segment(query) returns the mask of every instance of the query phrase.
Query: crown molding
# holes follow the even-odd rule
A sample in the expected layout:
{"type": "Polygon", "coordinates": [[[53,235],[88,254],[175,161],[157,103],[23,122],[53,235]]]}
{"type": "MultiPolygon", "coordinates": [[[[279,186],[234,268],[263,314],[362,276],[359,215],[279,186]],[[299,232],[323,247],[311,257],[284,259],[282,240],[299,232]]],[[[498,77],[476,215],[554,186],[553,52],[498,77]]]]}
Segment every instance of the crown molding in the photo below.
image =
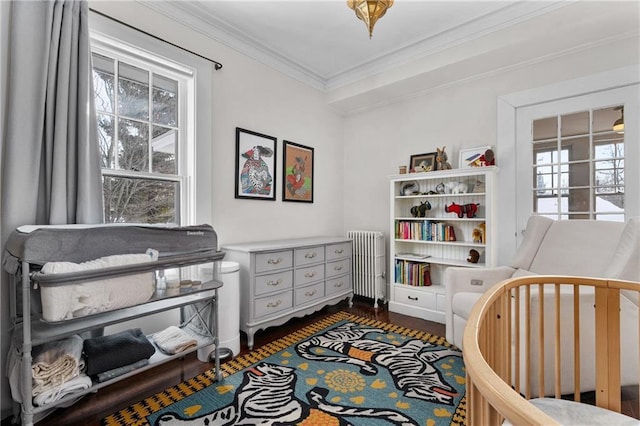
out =
{"type": "Polygon", "coordinates": [[[325,93],[369,77],[382,73],[400,65],[423,59],[449,48],[457,46],[494,32],[498,31],[574,3],[579,0],[542,2],[532,1],[517,2],[426,39],[411,43],[389,54],[383,55],[332,76],[325,77],[287,58],[260,40],[250,37],[237,28],[218,18],[196,2],[176,1],[151,2],[136,0],[141,4],[180,23],[185,26],[288,76],[325,93]]]}
{"type": "Polygon", "coordinates": [[[156,2],[142,1],[136,0],[142,5],[173,20],[230,48],[301,82],[321,91],[325,91],[327,81],[315,72],[292,61],[260,41],[250,37],[241,31],[216,17],[196,3],[183,1],[177,2],[160,1],[156,2]]]}

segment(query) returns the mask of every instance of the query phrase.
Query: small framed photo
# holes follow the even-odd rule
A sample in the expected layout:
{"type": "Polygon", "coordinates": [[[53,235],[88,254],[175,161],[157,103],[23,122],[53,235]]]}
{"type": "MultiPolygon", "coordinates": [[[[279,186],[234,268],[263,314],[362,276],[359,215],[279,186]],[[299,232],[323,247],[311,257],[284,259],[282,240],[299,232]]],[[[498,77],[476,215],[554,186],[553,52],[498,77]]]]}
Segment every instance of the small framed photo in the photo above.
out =
{"type": "Polygon", "coordinates": [[[301,202],[313,203],[314,183],[314,148],[283,140],[283,178],[282,201],[301,202]]]}
{"type": "Polygon", "coordinates": [[[437,166],[435,159],[437,154],[434,152],[430,153],[411,155],[410,160],[410,173],[421,172],[427,172],[436,170],[437,166]]]}
{"type": "Polygon", "coordinates": [[[479,147],[470,149],[460,150],[459,157],[459,168],[467,168],[482,167],[495,164],[495,160],[493,158],[488,160],[484,157],[487,150],[491,150],[491,146],[483,146],[479,147]]]}
{"type": "Polygon", "coordinates": [[[235,198],[242,199],[268,200],[275,201],[276,197],[276,162],[277,138],[240,128],[236,128],[236,156],[235,179],[235,198]]]}

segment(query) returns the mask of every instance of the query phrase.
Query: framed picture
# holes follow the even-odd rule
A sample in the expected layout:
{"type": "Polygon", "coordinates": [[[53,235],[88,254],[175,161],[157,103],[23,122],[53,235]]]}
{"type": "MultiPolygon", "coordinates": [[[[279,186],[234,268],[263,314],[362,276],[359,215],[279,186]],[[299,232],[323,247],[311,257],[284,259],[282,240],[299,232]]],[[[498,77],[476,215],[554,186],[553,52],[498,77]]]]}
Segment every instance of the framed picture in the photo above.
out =
{"type": "Polygon", "coordinates": [[[314,148],[309,147],[288,141],[283,140],[283,181],[282,201],[303,202],[313,203],[314,173],[314,148]]]}
{"type": "Polygon", "coordinates": [[[470,149],[460,150],[459,157],[459,168],[464,168],[483,167],[488,165],[485,160],[485,152],[492,147],[489,146],[484,146],[470,149]]]}
{"type": "Polygon", "coordinates": [[[435,152],[429,153],[421,154],[411,155],[410,160],[410,172],[422,172],[435,171],[437,167],[435,160],[436,156],[435,152]]]}
{"type": "Polygon", "coordinates": [[[276,166],[277,138],[240,128],[236,128],[236,156],[235,179],[235,198],[276,201],[276,166]]]}

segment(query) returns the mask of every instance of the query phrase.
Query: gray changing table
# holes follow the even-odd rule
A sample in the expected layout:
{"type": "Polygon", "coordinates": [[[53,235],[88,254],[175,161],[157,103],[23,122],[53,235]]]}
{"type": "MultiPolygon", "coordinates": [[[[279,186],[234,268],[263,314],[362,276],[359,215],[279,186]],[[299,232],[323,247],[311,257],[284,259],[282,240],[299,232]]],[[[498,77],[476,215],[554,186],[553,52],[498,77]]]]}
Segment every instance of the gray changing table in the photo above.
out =
{"type": "Polygon", "coordinates": [[[11,289],[12,349],[18,351],[22,360],[20,375],[22,403],[16,403],[15,413],[24,425],[32,425],[39,415],[59,405],[66,405],[87,394],[124,379],[202,348],[215,345],[210,358],[215,362],[216,380],[221,379],[217,331],[218,327],[218,291],[223,282],[213,279],[197,287],[182,289],[169,295],[159,288],[147,303],[64,321],[46,322],[38,311],[38,287],[45,285],[68,285],[76,283],[210,263],[214,263],[224,258],[224,252],[218,251],[216,234],[209,225],[186,227],[139,225],[67,225],[61,227],[51,226],[19,228],[10,235],[3,259],[4,268],[9,272],[11,289]],[[80,333],[103,328],[107,326],[168,310],[194,305],[196,313],[179,325],[188,332],[187,323],[207,309],[212,317],[201,320],[208,325],[207,336],[190,333],[198,342],[197,348],[174,355],[167,355],[158,350],[144,367],[105,382],[93,382],[89,389],[77,392],[44,406],[34,406],[32,396],[32,349],[41,344],[58,340],[80,333]],[[43,264],[50,261],[70,261],[78,263],[107,255],[145,252],[146,248],[156,248],[160,253],[158,261],[72,273],[46,274],[39,272],[43,264]]]}

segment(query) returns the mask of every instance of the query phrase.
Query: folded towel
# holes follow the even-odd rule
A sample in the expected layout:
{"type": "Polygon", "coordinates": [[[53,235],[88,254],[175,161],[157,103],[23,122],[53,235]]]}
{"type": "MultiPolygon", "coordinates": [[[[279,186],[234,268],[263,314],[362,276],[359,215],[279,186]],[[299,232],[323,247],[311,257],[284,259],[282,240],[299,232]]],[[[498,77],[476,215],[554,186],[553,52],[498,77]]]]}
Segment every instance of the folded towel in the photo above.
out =
{"type": "Polygon", "coordinates": [[[134,363],[121,367],[116,368],[102,373],[97,374],[97,382],[101,383],[102,382],[115,378],[132,371],[144,366],[149,363],[148,359],[143,359],[134,363]]]}
{"type": "Polygon", "coordinates": [[[82,338],[78,335],[74,335],[66,339],[46,343],[33,349],[32,375],[33,379],[33,395],[35,396],[50,390],[54,389],[62,384],[79,375],[81,369],[84,365],[81,358],[83,343],[82,338]]]}
{"type": "Polygon", "coordinates": [[[92,385],[91,379],[83,374],[76,377],[42,393],[34,397],[34,405],[41,406],[52,403],[60,399],[69,394],[83,390],[89,389],[92,385]]]}
{"type": "Polygon", "coordinates": [[[92,338],[84,340],[84,351],[87,365],[86,374],[90,376],[128,365],[140,360],[150,358],[155,352],[155,348],[149,341],[139,328],[124,331],[113,335],[92,338]]]}
{"type": "Polygon", "coordinates": [[[175,326],[170,326],[164,330],[153,335],[153,340],[162,351],[169,354],[175,354],[197,347],[197,340],[195,339],[182,329],[175,326]]]}

